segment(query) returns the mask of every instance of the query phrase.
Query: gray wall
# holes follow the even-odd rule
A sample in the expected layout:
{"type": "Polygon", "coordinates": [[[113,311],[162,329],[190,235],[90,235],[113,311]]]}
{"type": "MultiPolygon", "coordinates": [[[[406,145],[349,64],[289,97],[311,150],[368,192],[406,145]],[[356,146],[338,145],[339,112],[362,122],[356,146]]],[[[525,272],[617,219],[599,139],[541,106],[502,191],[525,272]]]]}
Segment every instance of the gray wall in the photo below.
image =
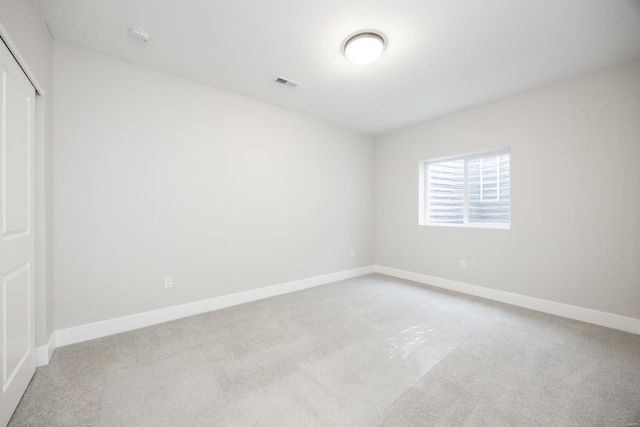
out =
{"type": "MultiPolygon", "coordinates": [[[[374,154],[371,137],[274,107],[57,43],[54,63],[56,87],[55,164],[51,162],[51,42],[35,1],[0,0],[0,20],[46,92],[43,137],[45,142],[46,206],[45,278],[38,285],[38,347],[45,344],[53,329],[53,308],[58,309],[54,328],[58,329],[372,264],[374,241],[374,154]],[[55,177],[55,247],[52,243],[52,185],[55,177]],[[53,307],[52,250],[56,249],[55,278],[59,282],[53,307]],[[164,275],[174,275],[175,286],[170,292],[161,288],[164,275]],[[356,258],[347,258],[350,249],[356,249],[356,258]]],[[[375,247],[377,264],[632,317],[640,318],[640,72],[639,60],[413,126],[375,139],[375,247]],[[420,160],[504,146],[512,146],[513,221],[511,230],[458,229],[418,226],[417,168],[420,160]],[[458,260],[466,259],[467,269],[458,269],[458,260]]]]}
{"type": "Polygon", "coordinates": [[[45,22],[36,0],[0,0],[0,22],[17,49],[17,53],[21,56],[44,92],[44,97],[36,101],[36,193],[37,205],[35,221],[37,230],[36,253],[37,260],[36,273],[36,345],[40,347],[46,344],[54,330],[53,313],[53,240],[52,155],[52,43],[45,22]]]}
{"type": "Polygon", "coordinates": [[[374,137],[252,100],[56,42],[54,48],[55,114],[55,230],[56,330],[65,328],[374,264],[374,137]],[[173,276],[174,289],[164,290],[163,276],[173,276]]]}
{"type": "Polygon", "coordinates": [[[376,142],[376,264],[640,319],[640,61],[635,61],[436,119],[379,137],[376,142]],[[511,145],[512,191],[512,230],[501,230],[418,226],[418,161],[494,148],[511,145]],[[459,269],[460,259],[466,259],[466,269],[459,269]]]}

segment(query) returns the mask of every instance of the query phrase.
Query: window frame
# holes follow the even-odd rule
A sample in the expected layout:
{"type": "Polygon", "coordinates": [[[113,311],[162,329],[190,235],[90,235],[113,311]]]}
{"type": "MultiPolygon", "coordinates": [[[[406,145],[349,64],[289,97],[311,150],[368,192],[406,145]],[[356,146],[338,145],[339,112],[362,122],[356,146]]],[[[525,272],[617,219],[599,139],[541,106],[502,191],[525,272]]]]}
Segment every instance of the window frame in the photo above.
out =
{"type": "Polygon", "coordinates": [[[469,161],[488,157],[504,155],[509,155],[509,185],[511,190],[511,146],[493,149],[480,151],[459,155],[449,156],[419,161],[419,225],[427,226],[465,228],[499,229],[506,230],[511,230],[512,214],[511,191],[509,198],[509,223],[497,223],[469,222],[469,178],[468,167],[469,161]],[[446,162],[457,160],[464,160],[464,211],[462,224],[444,223],[431,223],[428,218],[429,206],[428,207],[430,185],[427,181],[428,176],[427,171],[430,164],[446,162]]]}

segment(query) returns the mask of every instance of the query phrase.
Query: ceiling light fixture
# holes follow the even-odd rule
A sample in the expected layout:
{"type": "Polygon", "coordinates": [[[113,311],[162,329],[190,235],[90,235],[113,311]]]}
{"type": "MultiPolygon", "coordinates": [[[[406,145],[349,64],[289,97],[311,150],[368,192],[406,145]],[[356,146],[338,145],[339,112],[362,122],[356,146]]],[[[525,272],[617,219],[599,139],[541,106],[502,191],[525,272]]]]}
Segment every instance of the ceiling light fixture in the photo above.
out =
{"type": "Polygon", "coordinates": [[[348,38],[344,45],[344,55],[352,62],[359,65],[364,65],[374,62],[382,53],[387,45],[385,39],[380,33],[369,31],[364,31],[357,33],[348,38]]]}

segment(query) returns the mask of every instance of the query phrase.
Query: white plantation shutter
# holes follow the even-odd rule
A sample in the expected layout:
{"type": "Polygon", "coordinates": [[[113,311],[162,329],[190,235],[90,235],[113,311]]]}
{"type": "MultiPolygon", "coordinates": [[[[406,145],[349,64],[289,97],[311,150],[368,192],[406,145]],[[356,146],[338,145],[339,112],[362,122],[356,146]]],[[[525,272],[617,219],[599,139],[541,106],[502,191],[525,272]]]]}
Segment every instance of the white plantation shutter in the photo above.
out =
{"type": "Polygon", "coordinates": [[[468,223],[485,223],[508,224],[510,220],[510,155],[502,155],[485,157],[468,160],[468,223]]]}
{"type": "Polygon", "coordinates": [[[464,224],[464,160],[449,161],[429,164],[427,173],[428,191],[428,223],[451,224],[464,224]]]}
{"type": "Polygon", "coordinates": [[[477,153],[438,160],[422,162],[421,166],[425,180],[424,193],[421,198],[425,215],[420,224],[435,225],[472,225],[508,228],[510,224],[510,149],[502,149],[489,152],[477,153]]]}

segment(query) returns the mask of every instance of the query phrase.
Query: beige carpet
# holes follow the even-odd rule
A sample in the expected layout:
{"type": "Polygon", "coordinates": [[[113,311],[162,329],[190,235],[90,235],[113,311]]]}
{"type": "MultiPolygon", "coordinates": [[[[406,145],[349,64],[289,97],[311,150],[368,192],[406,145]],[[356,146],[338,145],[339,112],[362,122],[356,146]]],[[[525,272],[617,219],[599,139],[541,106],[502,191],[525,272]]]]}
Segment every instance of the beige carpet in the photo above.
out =
{"type": "Polygon", "coordinates": [[[39,369],[11,421],[10,426],[481,426],[626,426],[640,421],[640,336],[625,333],[419,285],[380,275],[370,275],[58,349],[49,365],[39,369]]]}

